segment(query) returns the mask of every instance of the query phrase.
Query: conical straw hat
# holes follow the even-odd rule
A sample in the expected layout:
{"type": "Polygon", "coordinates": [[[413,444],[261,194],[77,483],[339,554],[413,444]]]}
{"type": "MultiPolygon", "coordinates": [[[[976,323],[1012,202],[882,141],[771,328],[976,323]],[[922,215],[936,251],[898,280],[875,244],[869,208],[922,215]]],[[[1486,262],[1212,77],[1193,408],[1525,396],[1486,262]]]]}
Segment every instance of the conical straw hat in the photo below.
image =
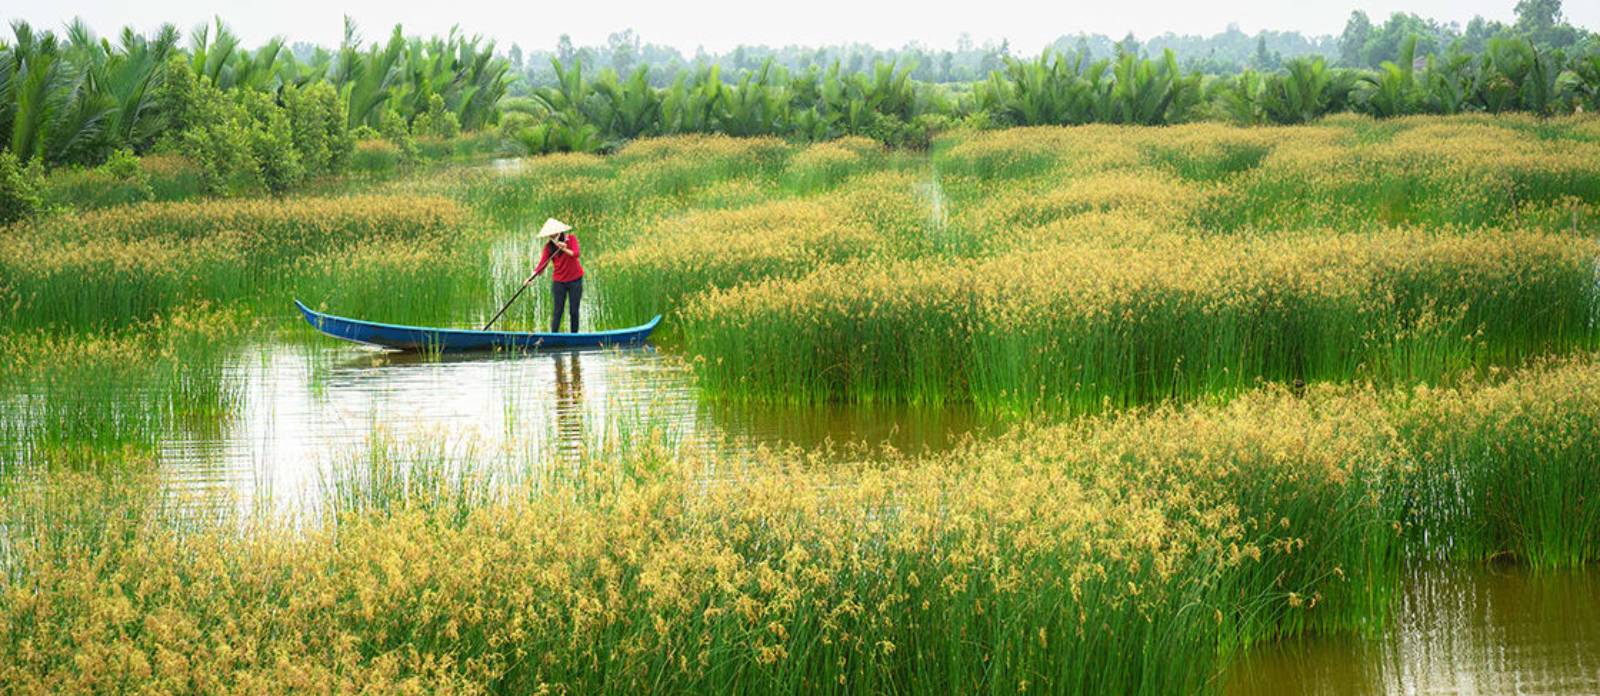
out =
{"type": "Polygon", "coordinates": [[[573,228],[569,225],[553,218],[549,218],[543,225],[537,236],[541,238],[553,237],[564,232],[571,231],[573,228]]]}

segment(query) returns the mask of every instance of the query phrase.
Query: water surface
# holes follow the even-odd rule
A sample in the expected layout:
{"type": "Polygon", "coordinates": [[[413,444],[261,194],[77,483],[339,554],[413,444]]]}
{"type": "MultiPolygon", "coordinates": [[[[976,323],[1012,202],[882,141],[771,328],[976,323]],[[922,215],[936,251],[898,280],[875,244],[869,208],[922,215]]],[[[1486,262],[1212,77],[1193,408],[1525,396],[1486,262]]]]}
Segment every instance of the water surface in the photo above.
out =
{"type": "Polygon", "coordinates": [[[652,348],[432,355],[387,352],[331,341],[276,340],[243,347],[227,361],[227,379],[241,396],[217,428],[175,429],[161,438],[159,456],[164,479],[172,490],[200,499],[223,492],[244,501],[270,499],[277,506],[304,504],[325,493],[329,478],[342,465],[368,457],[376,449],[425,452],[436,465],[437,459],[513,461],[543,465],[580,462],[586,453],[647,437],[677,445],[700,444],[739,449],[797,447],[835,452],[839,456],[861,456],[887,448],[916,453],[948,449],[979,429],[994,426],[964,407],[932,410],[897,407],[786,407],[722,405],[703,399],[683,361],[652,348]]]}
{"type": "Polygon", "coordinates": [[[1226,676],[1226,693],[1234,695],[1463,694],[1600,694],[1600,574],[1585,571],[1535,574],[1520,568],[1423,568],[1411,573],[1400,593],[1393,624],[1374,638],[1303,639],[1257,649],[1232,666],[1226,676]]]}

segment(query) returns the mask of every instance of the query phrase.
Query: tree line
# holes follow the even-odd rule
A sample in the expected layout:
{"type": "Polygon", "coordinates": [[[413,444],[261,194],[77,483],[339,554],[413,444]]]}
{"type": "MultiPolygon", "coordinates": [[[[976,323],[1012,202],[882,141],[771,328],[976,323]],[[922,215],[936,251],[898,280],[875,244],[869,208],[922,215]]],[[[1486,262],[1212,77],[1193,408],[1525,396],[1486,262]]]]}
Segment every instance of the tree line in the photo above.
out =
{"type": "Polygon", "coordinates": [[[779,136],[812,141],[857,134],[899,146],[922,146],[940,130],[957,125],[988,127],[1101,123],[1159,125],[1202,119],[1223,119],[1247,125],[1305,123],[1331,113],[1349,111],[1381,118],[1418,114],[1527,112],[1543,116],[1600,109],[1600,51],[1570,58],[1561,50],[1541,50],[1528,38],[1494,38],[1476,55],[1457,50],[1421,56],[1415,35],[1402,42],[1398,61],[1385,61],[1375,70],[1334,67],[1320,55],[1290,59],[1273,71],[1246,70],[1235,76],[1217,77],[1182,68],[1171,50],[1152,60],[1127,51],[1105,60],[1048,51],[1031,60],[1008,58],[982,82],[956,87],[914,81],[909,67],[881,62],[868,72],[848,73],[839,66],[792,71],[771,61],[729,83],[715,66],[682,73],[667,87],[653,88],[642,65],[625,78],[607,67],[593,81],[585,78],[581,61],[569,66],[553,63],[559,83],[505,100],[502,129],[528,152],[595,151],[638,136],[696,132],[779,136]]]}
{"type": "MultiPolygon", "coordinates": [[[[99,164],[120,153],[179,152],[200,164],[207,189],[218,193],[259,187],[278,193],[305,179],[344,170],[356,140],[386,138],[404,152],[414,150],[416,138],[442,138],[491,128],[508,149],[522,152],[603,151],[635,137],[706,132],[813,140],[860,134],[896,146],[920,146],[944,128],[1088,123],[1165,124],[1212,117],[1247,124],[1305,122],[1333,112],[1354,111],[1382,118],[1409,114],[1519,111],[1545,115],[1600,108],[1600,45],[1560,21],[1559,0],[1521,0],[1518,25],[1486,38],[1477,52],[1458,41],[1439,51],[1423,32],[1401,38],[1394,57],[1369,68],[1340,57],[1299,56],[1221,76],[1185,65],[1170,48],[1153,57],[1127,45],[1102,58],[1093,50],[1047,50],[1030,60],[1000,54],[980,80],[947,84],[917,79],[917,64],[898,60],[789,67],[771,55],[754,67],[680,66],[664,85],[649,63],[594,68],[582,52],[548,58],[551,79],[531,86],[516,70],[517,58],[497,55],[494,43],[460,35],[406,37],[398,25],[384,40],[365,42],[350,21],[338,49],[286,45],[280,38],[248,50],[220,19],[183,34],[169,25],[147,37],[125,28],[113,43],[76,20],[60,35],[14,22],[12,41],[0,41],[0,143],[15,161],[50,166],[99,164]]],[[[1368,33],[1357,53],[1389,40],[1368,33]]]]}
{"type": "MultiPolygon", "coordinates": [[[[1508,23],[1477,16],[1462,26],[1400,11],[1376,20],[1363,11],[1353,11],[1342,33],[1335,35],[1307,35],[1300,32],[1264,30],[1250,34],[1233,24],[1213,36],[1165,33],[1140,39],[1130,33],[1120,38],[1103,34],[1080,33],[1060,36],[1044,48],[1058,53],[1085,56],[1087,60],[1113,59],[1124,53],[1160,58],[1170,48],[1184,70],[1217,76],[1233,76],[1244,70],[1273,71],[1294,58],[1322,55],[1331,66],[1376,69],[1385,61],[1398,61],[1402,43],[1415,34],[1422,54],[1455,50],[1479,54],[1491,38],[1528,38],[1541,50],[1558,49],[1577,55],[1600,45],[1600,35],[1569,23],[1563,15],[1561,0],[1518,0],[1514,19],[1508,23]]],[[[632,29],[612,33],[601,45],[579,46],[564,34],[553,49],[527,49],[513,43],[507,53],[514,78],[511,93],[521,95],[556,82],[553,61],[567,66],[579,61],[593,69],[610,68],[621,75],[630,75],[640,64],[649,66],[647,79],[658,88],[670,85],[680,71],[719,65],[724,75],[733,76],[761,68],[768,60],[788,70],[826,69],[837,61],[845,72],[863,72],[884,61],[911,67],[911,80],[960,85],[978,81],[1004,66],[1006,57],[1023,57],[1007,40],[977,43],[965,33],[947,50],[914,42],[898,48],[880,48],[860,43],[826,46],[785,46],[741,45],[724,52],[686,51],[646,41],[632,29]]]]}
{"type": "Polygon", "coordinates": [[[452,32],[445,37],[406,37],[398,25],[383,41],[363,42],[355,25],[347,19],[342,44],[336,49],[317,48],[299,55],[278,38],[249,50],[220,18],[184,34],[169,24],[147,36],[126,28],[114,39],[98,37],[81,21],[69,23],[62,34],[37,30],[24,22],[13,22],[11,41],[0,39],[0,144],[13,160],[50,166],[99,164],[119,153],[181,152],[199,163],[208,189],[219,192],[254,186],[278,192],[305,178],[342,171],[357,139],[383,136],[404,143],[414,136],[446,136],[495,124],[508,83],[506,59],[495,55],[494,43],[452,32]]]}

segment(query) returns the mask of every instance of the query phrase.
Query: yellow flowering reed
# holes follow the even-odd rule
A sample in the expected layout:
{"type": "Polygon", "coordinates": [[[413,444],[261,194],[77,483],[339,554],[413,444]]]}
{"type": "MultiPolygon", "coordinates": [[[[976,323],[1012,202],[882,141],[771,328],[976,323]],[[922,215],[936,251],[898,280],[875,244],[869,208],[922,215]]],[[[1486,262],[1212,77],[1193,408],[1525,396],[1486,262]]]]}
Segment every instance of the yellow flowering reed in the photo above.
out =
{"type": "Polygon", "coordinates": [[[220,301],[260,297],[266,289],[294,287],[287,267],[303,257],[332,253],[358,245],[391,241],[442,248],[456,244],[465,218],[464,210],[449,197],[369,196],[295,198],[283,200],[221,200],[147,203],[55,217],[0,237],[0,295],[10,299],[9,316],[20,326],[90,327],[103,324],[120,325],[152,317],[166,309],[199,299],[220,301]]]}
{"type": "Polygon", "coordinates": [[[707,385],[735,398],[811,401],[848,400],[972,401],[996,409],[1085,411],[1248,388],[1259,379],[1438,378],[1465,367],[1498,363],[1555,348],[1592,345],[1595,337],[1589,318],[1600,301],[1593,280],[1596,245],[1587,239],[1530,233],[1442,234],[1393,229],[1384,233],[1346,234],[1324,231],[1239,239],[1158,233],[1133,244],[1082,237],[1042,249],[1014,251],[974,262],[873,260],[830,266],[800,278],[774,278],[707,293],[684,315],[686,337],[707,385]]]}
{"type": "Polygon", "coordinates": [[[893,161],[857,163],[847,147],[821,144],[790,155],[782,177],[815,178],[814,170],[857,169],[820,195],[763,201],[743,195],[732,209],[653,212],[644,224],[608,239],[607,312],[621,323],[677,312],[703,378],[718,393],[759,400],[973,400],[993,407],[1089,409],[1248,388],[1258,379],[1435,378],[1468,367],[1505,364],[1539,352],[1592,345],[1594,246],[1586,242],[1600,217],[1600,144],[1579,135],[1582,120],[1561,123],[1484,117],[1373,119],[1345,116],[1310,126],[1248,129],[1212,124],[1153,129],[1131,127],[1033,128],[948,136],[935,149],[928,175],[897,173],[893,161]],[[875,210],[886,200],[909,201],[923,212],[899,209],[887,224],[823,213],[875,210]]]}

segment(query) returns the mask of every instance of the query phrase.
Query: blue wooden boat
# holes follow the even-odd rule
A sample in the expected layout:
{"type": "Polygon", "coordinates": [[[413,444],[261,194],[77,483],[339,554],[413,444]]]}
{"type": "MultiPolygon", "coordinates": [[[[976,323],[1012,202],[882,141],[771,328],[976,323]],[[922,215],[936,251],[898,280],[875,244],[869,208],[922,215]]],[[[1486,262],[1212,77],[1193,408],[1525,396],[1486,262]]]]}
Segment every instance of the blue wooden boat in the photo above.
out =
{"type": "Polygon", "coordinates": [[[316,311],[295,299],[295,305],[313,327],[330,336],[354,342],[401,350],[420,350],[448,352],[497,349],[508,350],[561,349],[633,345],[642,344],[661,321],[661,315],[638,327],[608,331],[575,333],[546,333],[470,330],[422,327],[371,322],[335,316],[316,311]]]}

